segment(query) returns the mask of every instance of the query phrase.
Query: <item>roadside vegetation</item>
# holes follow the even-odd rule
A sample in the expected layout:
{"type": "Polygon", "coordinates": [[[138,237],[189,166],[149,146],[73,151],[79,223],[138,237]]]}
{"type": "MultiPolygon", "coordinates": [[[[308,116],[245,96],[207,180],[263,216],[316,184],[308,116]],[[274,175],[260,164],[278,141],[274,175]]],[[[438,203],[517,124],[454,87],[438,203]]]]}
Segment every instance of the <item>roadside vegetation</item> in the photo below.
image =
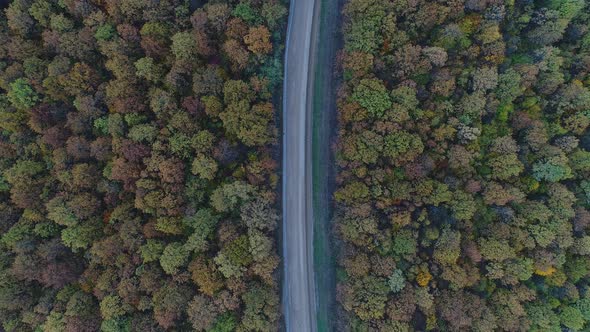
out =
{"type": "Polygon", "coordinates": [[[280,322],[278,266],[279,260],[275,242],[278,223],[278,114],[272,95],[281,95],[283,37],[287,8],[282,1],[214,1],[192,10],[188,1],[14,0],[0,15],[0,319],[2,331],[82,332],[87,331],[277,331],[280,322]]]}
{"type": "Polygon", "coordinates": [[[339,330],[368,331],[580,331],[590,327],[590,130],[590,9],[584,0],[508,1],[489,0],[418,1],[349,0],[344,9],[343,35],[345,42],[339,62],[344,83],[340,86],[338,103],[339,123],[335,232],[343,243],[339,256],[337,297],[344,313],[339,330]]]}

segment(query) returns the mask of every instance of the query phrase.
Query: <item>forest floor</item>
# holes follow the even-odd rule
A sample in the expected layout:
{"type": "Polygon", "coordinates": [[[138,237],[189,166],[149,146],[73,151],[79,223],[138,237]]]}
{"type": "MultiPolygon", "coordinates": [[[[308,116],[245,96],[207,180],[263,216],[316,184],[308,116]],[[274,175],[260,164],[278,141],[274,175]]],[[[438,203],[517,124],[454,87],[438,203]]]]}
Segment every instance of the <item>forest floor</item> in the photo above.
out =
{"type": "Polygon", "coordinates": [[[313,77],[311,90],[313,95],[312,116],[312,176],[314,236],[313,240],[314,254],[314,268],[316,283],[317,327],[320,332],[333,330],[334,325],[335,301],[335,268],[336,250],[332,236],[333,198],[333,193],[335,186],[335,163],[332,144],[336,135],[337,120],[336,113],[336,89],[339,83],[334,74],[334,68],[336,52],[341,46],[340,33],[340,5],[339,0],[320,0],[316,5],[315,13],[316,17],[313,34],[317,38],[312,48],[312,69],[313,77]]]}

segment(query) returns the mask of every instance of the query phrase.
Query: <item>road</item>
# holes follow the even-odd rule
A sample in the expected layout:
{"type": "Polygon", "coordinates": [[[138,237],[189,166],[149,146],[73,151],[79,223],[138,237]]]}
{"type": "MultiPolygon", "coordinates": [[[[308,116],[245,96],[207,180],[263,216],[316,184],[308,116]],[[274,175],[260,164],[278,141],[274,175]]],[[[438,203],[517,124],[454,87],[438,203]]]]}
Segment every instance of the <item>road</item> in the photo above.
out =
{"type": "Polygon", "coordinates": [[[311,176],[311,100],[309,91],[310,77],[310,55],[313,42],[313,26],[315,18],[315,0],[291,0],[286,43],[283,101],[283,257],[284,270],[282,303],[286,332],[316,332],[316,306],[313,261],[313,222],[311,176]]]}

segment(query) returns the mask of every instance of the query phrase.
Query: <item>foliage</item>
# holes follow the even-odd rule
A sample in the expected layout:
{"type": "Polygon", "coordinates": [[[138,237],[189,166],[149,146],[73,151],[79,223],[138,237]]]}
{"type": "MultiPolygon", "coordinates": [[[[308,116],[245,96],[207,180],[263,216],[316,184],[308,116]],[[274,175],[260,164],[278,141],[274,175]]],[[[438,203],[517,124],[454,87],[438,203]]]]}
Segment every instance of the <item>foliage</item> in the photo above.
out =
{"type": "Polygon", "coordinates": [[[278,136],[276,94],[280,91],[287,5],[275,0],[231,2],[226,0],[189,6],[187,1],[78,1],[16,0],[1,6],[0,21],[0,221],[0,331],[103,331],[107,332],[208,330],[215,331],[278,330],[280,316],[277,267],[279,262],[275,241],[278,221],[276,188],[278,161],[275,151],[278,136]],[[246,295],[253,283],[258,292],[246,295]]]}
{"type": "Polygon", "coordinates": [[[402,290],[405,286],[405,281],[406,281],[402,271],[398,269],[395,269],[388,279],[388,283],[389,287],[392,292],[396,293],[402,290]]]}
{"type": "Polygon", "coordinates": [[[380,117],[384,115],[385,111],[389,109],[392,105],[389,94],[381,81],[376,79],[362,79],[355,88],[354,92],[351,97],[369,112],[373,117],[380,117]]]}
{"type": "Polygon", "coordinates": [[[39,96],[33,89],[26,79],[20,78],[9,84],[8,98],[14,107],[18,109],[28,109],[36,105],[39,100],[40,100],[39,96]]]}
{"type": "Polygon", "coordinates": [[[414,330],[419,331],[587,331],[588,327],[589,240],[590,167],[589,142],[590,72],[587,3],[580,0],[519,2],[453,1],[449,2],[421,1],[346,0],[342,12],[342,49],[338,52],[337,125],[334,229],[339,245],[337,298],[344,317],[339,317],[341,330],[364,331],[414,330]],[[377,292],[377,279],[387,284],[386,293],[377,292]]]}

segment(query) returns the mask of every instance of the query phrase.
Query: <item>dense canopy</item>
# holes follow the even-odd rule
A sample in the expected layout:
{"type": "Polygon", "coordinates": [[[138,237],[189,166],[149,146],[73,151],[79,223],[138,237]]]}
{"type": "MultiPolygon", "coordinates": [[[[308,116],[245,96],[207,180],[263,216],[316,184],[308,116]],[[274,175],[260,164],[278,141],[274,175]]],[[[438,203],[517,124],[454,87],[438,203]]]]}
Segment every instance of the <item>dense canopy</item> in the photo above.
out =
{"type": "Polygon", "coordinates": [[[279,259],[275,243],[278,216],[277,99],[272,97],[280,90],[283,34],[287,10],[284,2],[272,0],[253,1],[41,0],[13,0],[0,14],[0,318],[2,331],[106,331],[276,331],[279,325],[279,259]]]}
{"type": "Polygon", "coordinates": [[[338,92],[339,129],[336,155],[338,163],[335,228],[340,247],[337,296],[341,307],[338,330],[369,331],[541,331],[584,330],[590,326],[590,182],[590,9],[584,0],[498,0],[418,1],[348,0],[343,8],[343,45],[338,66],[343,81],[338,92]]]}

